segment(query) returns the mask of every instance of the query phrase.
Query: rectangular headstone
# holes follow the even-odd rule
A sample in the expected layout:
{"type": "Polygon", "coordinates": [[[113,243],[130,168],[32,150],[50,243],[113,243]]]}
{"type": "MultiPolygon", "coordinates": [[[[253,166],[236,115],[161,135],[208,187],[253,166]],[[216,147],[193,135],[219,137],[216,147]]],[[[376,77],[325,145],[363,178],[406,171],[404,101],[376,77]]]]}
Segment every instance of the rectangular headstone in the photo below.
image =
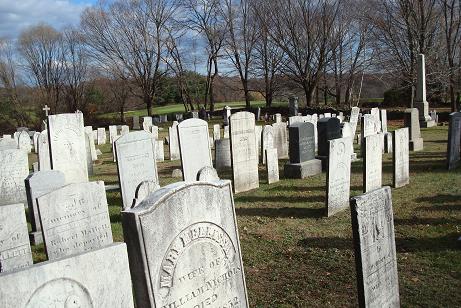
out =
{"type": "Polygon", "coordinates": [[[133,308],[133,299],[126,247],[125,243],[117,243],[104,248],[55,261],[43,262],[22,270],[0,275],[0,302],[3,307],[15,307],[19,308],[34,307],[122,307],[133,308]]]}
{"type": "Polygon", "coordinates": [[[96,182],[77,183],[67,185],[37,198],[37,202],[44,240],[46,253],[49,260],[57,259],[74,254],[84,252],[111,244],[113,240],[104,184],[101,180],[96,182]]]}
{"type": "Polygon", "coordinates": [[[18,146],[15,140],[11,138],[3,137],[4,138],[0,139],[0,150],[18,149],[18,146]]]}
{"type": "Polygon", "coordinates": [[[419,110],[415,108],[405,109],[404,126],[409,128],[409,135],[410,151],[418,151],[423,150],[423,140],[421,137],[420,126],[419,115],[419,110]]]}
{"type": "Polygon", "coordinates": [[[365,141],[364,146],[365,148],[363,162],[363,193],[382,187],[382,134],[377,134],[369,136],[365,137],[365,141]]]}
{"type": "Polygon", "coordinates": [[[397,265],[395,242],[394,226],[391,191],[390,187],[386,186],[351,199],[352,230],[354,243],[357,276],[359,307],[400,307],[397,265]]]}
{"type": "Polygon", "coordinates": [[[3,205],[18,203],[26,203],[26,194],[24,181],[29,174],[28,163],[28,156],[25,151],[17,149],[12,149],[10,150],[0,150],[0,206],[3,205]]]}
{"type": "Polygon", "coordinates": [[[218,140],[221,139],[220,126],[219,124],[215,124],[213,127],[213,136],[214,140],[218,140]]]}
{"type": "Polygon", "coordinates": [[[104,127],[102,128],[97,128],[97,144],[100,145],[106,144],[106,132],[104,127]]]}
{"type": "Polygon", "coordinates": [[[144,117],[143,118],[143,130],[147,131],[145,132],[150,132],[151,130],[152,125],[153,127],[152,117],[148,116],[144,117]]]}
{"type": "Polygon", "coordinates": [[[350,120],[349,121],[351,125],[352,131],[352,135],[355,136],[356,132],[356,130],[359,118],[360,108],[358,107],[352,107],[351,112],[350,120]]]}
{"type": "Polygon", "coordinates": [[[259,187],[258,164],[258,158],[256,149],[255,128],[255,117],[253,113],[247,112],[237,112],[230,117],[231,152],[233,175],[233,187],[235,193],[247,191],[259,187]]]}
{"type": "Polygon", "coordinates": [[[109,128],[109,141],[111,145],[114,141],[114,138],[118,135],[117,132],[117,126],[115,125],[110,125],[109,128]]]}
{"type": "Polygon", "coordinates": [[[19,133],[18,140],[18,148],[27,152],[27,153],[31,153],[31,149],[32,145],[31,144],[31,140],[29,135],[27,131],[23,131],[19,133]]]}
{"type": "Polygon", "coordinates": [[[277,149],[272,148],[264,150],[266,151],[266,168],[268,184],[270,184],[275,183],[279,181],[279,166],[278,162],[277,149]]]}
{"type": "Polygon", "coordinates": [[[455,113],[450,113],[449,118],[448,138],[447,149],[447,169],[450,170],[456,168],[459,164],[460,160],[461,142],[461,112],[453,112],[455,113]]]}
{"type": "Polygon", "coordinates": [[[156,146],[155,148],[156,152],[155,157],[157,162],[163,162],[164,160],[164,141],[162,140],[156,140],[156,146]]]}
{"type": "Polygon", "coordinates": [[[39,169],[40,171],[51,170],[51,161],[49,152],[49,148],[48,135],[47,130],[43,130],[40,134],[38,138],[38,157],[39,169]]]}
{"type": "Polygon", "coordinates": [[[328,155],[329,145],[328,141],[339,138],[341,138],[341,129],[339,119],[331,117],[326,117],[321,119],[317,122],[318,138],[318,155],[324,157],[328,155]]]}
{"type": "Polygon", "coordinates": [[[288,158],[289,151],[288,142],[288,132],[287,127],[285,122],[277,122],[273,124],[272,125],[273,129],[274,141],[274,145],[277,149],[279,159],[284,159],[288,158]]]}
{"type": "Polygon", "coordinates": [[[215,140],[215,166],[216,170],[221,170],[232,167],[231,162],[230,140],[230,139],[225,138],[227,139],[223,139],[215,140]]]}
{"type": "Polygon", "coordinates": [[[381,130],[383,133],[387,133],[387,110],[383,109],[384,110],[380,110],[380,116],[381,126],[381,130]]]}
{"type": "MultiPolygon", "coordinates": [[[[29,241],[27,224],[23,204],[10,204],[0,206],[0,273],[7,272],[27,267],[33,264],[32,255],[29,241]]],[[[6,307],[8,306],[3,306],[3,298],[0,297],[0,302],[1,306],[6,307]]],[[[0,277],[1,285],[6,284],[0,277]]]]}
{"type": "Polygon", "coordinates": [[[409,168],[409,135],[408,128],[403,128],[394,131],[392,137],[393,135],[393,183],[394,187],[401,187],[406,185],[410,183],[409,168]]]}
{"type": "Polygon", "coordinates": [[[158,140],[159,138],[159,127],[154,125],[151,127],[151,131],[153,135],[155,140],[158,140]]]}
{"type": "Polygon", "coordinates": [[[290,163],[301,163],[315,158],[315,137],[314,124],[305,122],[307,123],[298,123],[290,125],[289,130],[289,151],[290,163]]]}
{"type": "Polygon", "coordinates": [[[125,240],[128,246],[130,266],[135,292],[137,307],[207,307],[248,307],[248,300],[246,291],[241,253],[230,181],[217,181],[213,182],[182,182],[171,184],[150,195],[137,206],[122,212],[122,220],[125,240]]]}
{"type": "Polygon", "coordinates": [[[261,149],[261,154],[262,158],[261,160],[263,164],[266,164],[266,150],[275,148],[276,149],[274,146],[274,140],[273,127],[269,125],[265,125],[262,131],[261,136],[262,134],[261,140],[259,146],[261,149]]]}
{"type": "Polygon", "coordinates": [[[48,118],[48,132],[50,147],[51,169],[62,171],[65,175],[67,183],[88,182],[87,158],[83,120],[83,113],[73,113],[69,114],[50,115],[48,118]]]}
{"type": "Polygon", "coordinates": [[[134,115],[132,119],[133,121],[133,130],[138,130],[140,129],[139,116],[135,115],[134,115]]]}
{"type": "Polygon", "coordinates": [[[329,147],[327,176],[326,179],[327,185],[326,212],[327,216],[331,216],[340,211],[343,210],[349,206],[350,187],[351,169],[351,157],[352,151],[350,145],[352,141],[350,137],[338,138],[329,141],[329,147]]]}
{"type": "Polygon", "coordinates": [[[180,159],[179,141],[178,138],[177,130],[178,122],[174,121],[172,126],[168,128],[169,132],[169,144],[168,142],[169,148],[170,160],[176,160],[180,159]]]}
{"type": "Polygon", "coordinates": [[[139,184],[143,181],[150,180],[159,183],[155,155],[155,140],[152,134],[144,131],[137,131],[126,134],[115,141],[115,148],[117,160],[118,176],[119,178],[121,194],[123,202],[123,209],[131,207],[135,196],[135,192],[139,184]]]}

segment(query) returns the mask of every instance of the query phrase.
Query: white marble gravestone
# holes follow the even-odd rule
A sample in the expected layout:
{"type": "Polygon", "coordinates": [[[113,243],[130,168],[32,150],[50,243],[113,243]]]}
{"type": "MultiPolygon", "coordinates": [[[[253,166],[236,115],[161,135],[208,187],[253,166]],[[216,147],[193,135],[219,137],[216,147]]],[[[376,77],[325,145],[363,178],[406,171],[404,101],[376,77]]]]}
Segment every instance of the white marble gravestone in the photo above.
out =
{"type": "Polygon", "coordinates": [[[38,157],[39,169],[40,171],[51,170],[51,163],[49,151],[48,133],[46,129],[40,133],[38,140],[38,157]]]}
{"type": "Polygon", "coordinates": [[[140,204],[149,194],[159,189],[160,185],[156,182],[151,180],[147,180],[141,182],[136,189],[135,193],[135,197],[133,200],[131,208],[132,207],[133,208],[140,204]]]}
{"type": "Polygon", "coordinates": [[[141,182],[149,180],[159,183],[158,178],[155,153],[155,140],[152,134],[143,130],[141,131],[131,132],[121,137],[115,141],[115,147],[117,159],[118,176],[119,178],[121,194],[123,202],[123,208],[130,207],[135,196],[136,189],[141,182]]]}
{"type": "Polygon", "coordinates": [[[154,139],[158,140],[159,138],[159,127],[154,125],[151,127],[151,131],[154,137],[154,139]]]}
{"type": "Polygon", "coordinates": [[[255,132],[256,146],[257,144],[256,150],[258,159],[263,155],[260,153],[262,144],[262,134],[263,126],[259,125],[255,125],[255,132]]]}
{"type": "Polygon", "coordinates": [[[139,130],[140,128],[139,120],[139,116],[135,115],[132,117],[133,123],[133,130],[139,130]]]}
{"type": "Polygon", "coordinates": [[[328,167],[326,181],[327,187],[326,210],[327,216],[331,216],[343,210],[349,206],[350,187],[351,169],[351,157],[352,151],[350,145],[352,141],[350,136],[345,138],[341,138],[329,140],[328,167]]]}
{"type": "Polygon", "coordinates": [[[104,127],[102,128],[97,128],[97,144],[100,145],[106,144],[106,131],[104,127]]]}
{"type": "Polygon", "coordinates": [[[0,150],[18,149],[18,146],[15,140],[11,138],[8,138],[4,136],[4,137],[0,139],[0,150]]]}
{"type": "Polygon", "coordinates": [[[376,134],[365,137],[364,147],[363,170],[363,193],[382,187],[382,134],[376,134]]]}
{"type": "Polygon", "coordinates": [[[354,137],[355,137],[357,126],[359,119],[360,108],[358,107],[352,107],[349,121],[351,125],[353,138],[354,137]]]}
{"type": "Polygon", "coordinates": [[[219,179],[219,177],[217,173],[216,169],[210,166],[206,166],[199,170],[197,177],[197,181],[206,181],[211,182],[220,180],[219,179]]]}
{"type": "Polygon", "coordinates": [[[117,137],[118,136],[117,131],[117,126],[115,125],[110,125],[109,128],[109,140],[110,144],[113,144],[115,137],[117,137]]]}
{"type": "Polygon", "coordinates": [[[273,124],[272,125],[273,129],[274,143],[274,147],[277,148],[278,155],[279,159],[284,159],[288,158],[289,151],[287,150],[289,149],[288,142],[288,134],[287,127],[285,122],[278,122],[273,124]]]}
{"type": "MultiPolygon", "coordinates": [[[[27,267],[33,264],[31,249],[29,243],[27,223],[23,204],[11,204],[0,206],[0,273],[3,273],[16,270],[27,267]]],[[[4,285],[5,283],[0,274],[0,285],[4,285]]],[[[2,299],[0,296],[0,306],[7,307],[2,305],[2,299]]]]}
{"type": "Polygon", "coordinates": [[[29,174],[28,163],[28,156],[25,151],[18,149],[13,149],[11,150],[0,150],[0,206],[3,205],[19,203],[26,203],[26,194],[24,181],[29,174]]]}
{"type": "Polygon", "coordinates": [[[259,187],[258,164],[258,159],[256,147],[255,130],[255,117],[253,113],[247,112],[237,112],[230,117],[231,155],[233,174],[233,188],[235,193],[247,191],[259,187]]]}
{"type": "Polygon", "coordinates": [[[401,187],[406,185],[410,183],[409,168],[409,135],[408,128],[402,128],[394,131],[393,134],[393,183],[394,187],[401,187]]]}
{"type": "Polygon", "coordinates": [[[182,305],[189,307],[234,307],[247,308],[248,304],[236,219],[230,181],[198,182],[182,182],[171,184],[151,194],[137,206],[122,212],[122,221],[125,240],[128,246],[130,268],[138,307],[178,307],[182,305]]]}
{"type": "Polygon", "coordinates": [[[156,140],[156,144],[155,151],[156,149],[155,157],[157,162],[163,162],[164,160],[164,141],[162,140],[156,140]]]}
{"type": "Polygon", "coordinates": [[[273,148],[269,148],[265,150],[266,154],[265,156],[266,158],[266,172],[268,183],[269,184],[275,183],[279,181],[279,166],[278,162],[277,149],[273,148]]]}
{"type": "Polygon", "coordinates": [[[121,135],[125,135],[125,134],[129,133],[129,126],[127,125],[122,125],[121,128],[121,135]]]}
{"type": "Polygon", "coordinates": [[[85,140],[86,158],[87,166],[88,176],[92,176],[93,174],[93,159],[92,154],[91,143],[93,143],[94,142],[91,135],[85,132],[85,140]]]}
{"type": "Polygon", "coordinates": [[[266,150],[275,148],[274,145],[274,140],[273,127],[269,125],[265,125],[262,131],[261,154],[261,160],[263,164],[266,164],[266,150]]]}
{"type": "Polygon", "coordinates": [[[53,260],[105,246],[113,242],[104,182],[98,181],[96,182],[76,183],[67,185],[54,190],[37,198],[37,204],[44,240],[46,253],[49,260],[53,260]]]}
{"type": "Polygon", "coordinates": [[[143,118],[143,130],[147,132],[150,132],[151,130],[152,125],[153,127],[152,117],[148,116],[144,117],[143,118]]]}
{"type": "Polygon", "coordinates": [[[435,121],[430,117],[429,112],[429,104],[426,99],[426,87],[425,64],[425,58],[424,54],[419,54],[417,60],[417,82],[415,102],[415,106],[419,112],[419,117],[420,127],[432,127],[436,125],[435,121]]]}
{"type": "Polygon", "coordinates": [[[0,274],[0,306],[20,308],[45,307],[123,307],[130,308],[134,307],[126,247],[125,243],[116,243],[107,247],[57,260],[39,263],[22,270],[16,271],[10,273],[0,274]]]}
{"type": "Polygon", "coordinates": [[[419,151],[423,150],[424,144],[423,140],[421,137],[420,126],[419,115],[418,117],[419,112],[417,108],[411,108],[405,110],[404,126],[409,128],[409,139],[410,137],[409,143],[410,151],[419,151]]]}
{"type": "Polygon", "coordinates": [[[91,157],[93,161],[96,161],[97,159],[96,149],[94,139],[94,133],[91,126],[85,126],[84,128],[86,135],[87,133],[90,137],[90,145],[91,157]]]}
{"type": "Polygon", "coordinates": [[[359,307],[400,307],[396,252],[391,191],[390,187],[386,186],[381,188],[377,189],[351,199],[352,231],[353,235],[357,274],[359,307]]]}
{"type": "Polygon", "coordinates": [[[171,127],[168,128],[169,136],[169,144],[168,142],[169,148],[170,160],[176,160],[180,159],[179,141],[178,138],[177,130],[178,122],[174,121],[171,127]]]}
{"type": "Polygon", "coordinates": [[[214,140],[218,140],[221,139],[220,125],[219,124],[215,124],[214,126],[213,124],[213,136],[214,140]]]}
{"type": "Polygon", "coordinates": [[[208,123],[203,120],[195,118],[183,120],[177,127],[181,161],[184,181],[196,181],[199,170],[206,166],[213,167],[210,146],[210,142],[208,130],[208,123]]]}
{"type": "Polygon", "coordinates": [[[65,175],[67,183],[88,182],[87,158],[83,120],[83,113],[72,113],[70,114],[49,115],[48,120],[48,135],[50,146],[51,169],[62,171],[65,175]]]}
{"type": "Polygon", "coordinates": [[[23,131],[19,133],[18,140],[18,148],[22,150],[26,151],[26,153],[30,153],[31,151],[31,140],[29,135],[27,131],[23,131]]]}

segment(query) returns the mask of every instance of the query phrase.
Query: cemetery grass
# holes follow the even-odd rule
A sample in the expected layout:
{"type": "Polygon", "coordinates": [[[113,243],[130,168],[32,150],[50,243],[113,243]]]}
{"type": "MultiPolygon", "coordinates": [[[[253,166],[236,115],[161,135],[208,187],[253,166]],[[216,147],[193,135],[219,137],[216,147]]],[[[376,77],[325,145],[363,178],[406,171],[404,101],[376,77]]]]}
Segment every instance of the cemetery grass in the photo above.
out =
{"type": "MultiPolygon", "coordinates": [[[[270,185],[265,184],[266,180],[265,169],[260,165],[260,188],[234,196],[250,307],[295,307],[332,306],[336,307],[357,306],[357,293],[354,257],[349,209],[329,218],[325,218],[325,173],[305,180],[284,180],[283,167],[285,160],[280,160],[280,182],[270,185]]],[[[420,152],[410,152],[410,186],[392,190],[401,306],[407,307],[422,306],[454,307],[461,304],[461,246],[457,240],[461,235],[461,167],[447,173],[445,167],[445,158],[447,134],[447,126],[421,130],[424,140],[424,150],[420,152]]],[[[95,167],[95,174],[91,180],[102,180],[109,184],[117,183],[116,167],[113,162],[110,145],[100,146],[103,154],[95,167]]],[[[114,241],[123,241],[120,212],[121,202],[119,192],[108,192],[107,196],[114,241]]],[[[180,168],[180,161],[158,163],[161,186],[180,180],[171,178],[172,169],[180,168]]],[[[352,165],[351,195],[361,194],[362,186],[361,160],[352,165]]],[[[392,185],[392,154],[385,154],[383,158],[383,185],[392,185]]],[[[33,248],[34,262],[45,261],[43,244],[33,248]]],[[[231,178],[231,171],[220,172],[221,178],[231,178]]],[[[167,133],[166,129],[160,131],[160,136],[165,137],[167,133]]],[[[167,145],[165,147],[165,157],[169,157],[167,145]]]]}

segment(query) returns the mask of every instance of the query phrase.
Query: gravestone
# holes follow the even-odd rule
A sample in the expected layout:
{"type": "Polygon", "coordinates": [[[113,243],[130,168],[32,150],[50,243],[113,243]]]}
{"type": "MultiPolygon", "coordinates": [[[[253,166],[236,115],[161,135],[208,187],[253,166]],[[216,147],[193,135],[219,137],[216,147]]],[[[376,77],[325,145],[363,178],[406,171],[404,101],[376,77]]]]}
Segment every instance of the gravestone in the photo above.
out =
{"type": "Polygon", "coordinates": [[[292,96],[290,96],[289,99],[289,115],[292,116],[297,116],[298,114],[298,97],[292,96]]]}
{"type": "Polygon", "coordinates": [[[163,140],[156,140],[156,144],[155,148],[156,152],[155,154],[155,158],[157,162],[163,162],[164,160],[164,145],[163,140]]]}
{"type": "Polygon", "coordinates": [[[231,110],[232,108],[228,106],[225,106],[223,109],[223,124],[224,126],[228,126],[229,124],[229,119],[231,115],[231,110]]]}
{"type": "Polygon", "coordinates": [[[183,181],[196,181],[199,170],[206,166],[213,167],[208,130],[208,123],[204,120],[193,118],[182,121],[177,127],[181,161],[183,176],[183,181]]]}
{"type": "Polygon", "coordinates": [[[136,115],[132,117],[133,121],[133,130],[139,130],[140,128],[139,116],[136,116],[136,115]]]}
{"type": "Polygon", "coordinates": [[[2,307],[16,307],[20,308],[33,307],[123,307],[130,308],[134,307],[126,247],[125,243],[117,243],[103,248],[58,260],[37,264],[24,269],[0,275],[0,295],[2,307]]]}
{"type": "Polygon", "coordinates": [[[351,199],[352,230],[354,243],[356,265],[358,292],[359,307],[400,307],[395,239],[391,191],[390,187],[386,186],[351,199]]]}
{"type": "Polygon", "coordinates": [[[170,177],[175,178],[181,178],[183,177],[182,170],[180,169],[174,169],[172,172],[172,176],[170,177]]]}
{"type": "Polygon", "coordinates": [[[153,127],[152,117],[148,116],[144,117],[143,118],[143,130],[147,132],[150,132],[151,130],[152,125],[153,127]]]}
{"type": "MultiPolygon", "coordinates": [[[[8,272],[31,266],[33,263],[31,250],[29,242],[27,224],[23,204],[9,204],[0,206],[0,273],[8,272]]],[[[5,285],[5,282],[0,274],[1,285],[5,285]]],[[[3,298],[0,297],[0,302],[3,307],[3,298]]],[[[18,306],[10,306],[14,308],[18,306]]]]}
{"type": "Polygon", "coordinates": [[[362,116],[361,121],[361,135],[360,133],[361,141],[361,148],[362,154],[363,156],[363,151],[364,147],[363,145],[365,137],[373,135],[378,133],[377,127],[375,122],[376,120],[374,116],[370,114],[366,114],[362,116]]]}
{"type": "Polygon", "coordinates": [[[122,125],[121,128],[121,135],[124,135],[129,133],[129,126],[127,125],[122,125]]]}
{"type": "Polygon", "coordinates": [[[275,116],[275,123],[281,123],[282,121],[282,115],[280,113],[276,113],[275,116]]]}
{"type": "Polygon", "coordinates": [[[155,140],[158,140],[159,138],[159,127],[154,125],[151,127],[151,131],[153,135],[155,140]]]}
{"type": "Polygon", "coordinates": [[[144,131],[139,131],[126,134],[115,141],[115,148],[117,160],[117,168],[121,194],[124,208],[130,207],[135,196],[135,191],[139,184],[144,181],[149,180],[159,183],[155,155],[155,141],[151,133],[144,131]]]}
{"type": "Polygon", "coordinates": [[[273,129],[274,143],[274,147],[277,148],[277,151],[279,159],[284,159],[288,158],[289,153],[288,142],[288,136],[287,127],[285,122],[278,122],[272,124],[273,129]]]}
{"type": "Polygon", "coordinates": [[[350,123],[346,122],[345,121],[342,125],[342,138],[350,138],[351,142],[350,144],[351,152],[351,160],[354,161],[357,159],[357,156],[355,152],[354,153],[353,142],[353,136],[352,127],[350,123]]]}
{"type": "Polygon", "coordinates": [[[180,153],[178,137],[177,130],[178,122],[175,121],[169,129],[169,146],[170,160],[176,160],[180,159],[180,153]]]}
{"type": "MultiPolygon", "coordinates": [[[[216,182],[182,182],[171,184],[150,195],[136,207],[122,212],[122,221],[125,240],[127,244],[131,271],[137,307],[178,307],[186,303],[188,307],[203,307],[207,305],[214,307],[248,307],[248,300],[247,296],[231,186],[230,181],[218,181],[216,182]]],[[[236,118],[232,114],[230,121],[232,126],[236,118]]]]}
{"type": "Polygon", "coordinates": [[[206,181],[211,182],[220,180],[219,179],[219,177],[217,173],[216,169],[210,166],[206,166],[199,170],[199,171],[197,175],[197,181],[206,181]]]}
{"type": "Polygon", "coordinates": [[[135,193],[135,197],[133,200],[132,204],[132,208],[137,206],[151,193],[159,189],[160,185],[155,181],[148,180],[146,181],[142,181],[138,186],[136,189],[135,193]]]}
{"type": "Polygon", "coordinates": [[[94,131],[93,131],[91,126],[85,126],[84,129],[85,133],[89,135],[89,143],[91,155],[92,162],[97,160],[97,156],[95,144],[94,139],[94,131]]]}
{"type": "Polygon", "coordinates": [[[52,191],[64,186],[65,184],[65,177],[63,173],[57,170],[48,170],[46,171],[41,171],[32,173],[25,179],[25,183],[28,206],[28,212],[32,229],[29,235],[30,240],[33,245],[41,244],[43,241],[42,231],[37,204],[37,198],[52,191]]]}
{"type": "Polygon", "coordinates": [[[18,140],[18,148],[22,150],[26,151],[26,153],[30,153],[31,151],[31,140],[27,131],[23,131],[19,133],[18,140]]]}
{"type": "Polygon", "coordinates": [[[95,182],[77,183],[67,185],[54,190],[37,198],[37,203],[39,214],[45,245],[45,250],[49,260],[53,260],[65,257],[74,254],[106,246],[113,242],[104,182],[99,181],[95,182]]]}
{"type": "Polygon", "coordinates": [[[461,144],[461,112],[454,112],[449,115],[448,141],[447,146],[447,170],[451,170],[455,168],[459,165],[460,158],[461,144]]]}
{"type": "Polygon", "coordinates": [[[327,112],[328,113],[324,113],[324,118],[328,118],[332,117],[332,114],[327,112]]]}
{"type": "Polygon", "coordinates": [[[262,158],[262,154],[260,154],[262,143],[262,136],[263,126],[257,125],[255,125],[255,133],[256,145],[257,145],[256,149],[258,160],[261,156],[262,158]]]}
{"type": "Polygon", "coordinates": [[[364,147],[363,170],[363,192],[365,193],[378,188],[382,187],[382,149],[381,142],[382,134],[376,134],[369,136],[365,137],[364,147]]]}
{"type": "Polygon", "coordinates": [[[396,188],[404,186],[409,184],[409,135],[408,128],[401,128],[403,129],[398,129],[393,132],[393,186],[396,188]]]}
{"type": "Polygon", "coordinates": [[[339,119],[331,117],[326,117],[325,117],[317,121],[318,143],[318,157],[316,157],[322,161],[322,168],[326,170],[327,160],[328,162],[329,145],[328,141],[339,138],[341,138],[341,129],[339,119]]]}
{"type": "Polygon", "coordinates": [[[218,140],[221,139],[220,129],[220,125],[219,124],[215,124],[213,127],[213,136],[214,140],[218,140]]]}
{"type": "Polygon", "coordinates": [[[93,141],[90,135],[85,132],[85,142],[86,154],[86,158],[87,166],[88,176],[92,176],[93,174],[93,162],[92,155],[91,144],[93,141]]]}
{"type": "Polygon", "coordinates": [[[370,110],[370,114],[374,120],[375,130],[376,133],[382,132],[381,129],[381,124],[380,117],[381,117],[379,108],[375,107],[370,110]]]}
{"type": "Polygon", "coordinates": [[[6,138],[5,136],[1,139],[0,140],[0,150],[4,150],[17,149],[18,147],[18,146],[15,140],[11,138],[6,138]]]}
{"type": "Polygon", "coordinates": [[[104,127],[102,128],[97,128],[97,144],[100,145],[106,144],[106,132],[104,127]]]}
{"type": "Polygon", "coordinates": [[[426,99],[425,61],[424,54],[419,54],[417,61],[417,78],[418,78],[417,82],[415,102],[415,106],[418,110],[419,116],[420,127],[432,127],[436,125],[435,121],[432,120],[429,114],[429,104],[426,99]]]}
{"type": "Polygon", "coordinates": [[[261,108],[259,107],[258,106],[256,116],[256,120],[259,121],[261,117],[261,108]]]}
{"type": "Polygon", "coordinates": [[[225,126],[223,130],[223,138],[228,139],[230,138],[229,130],[229,126],[225,126]]]}
{"type": "Polygon", "coordinates": [[[266,171],[268,184],[270,184],[275,183],[279,181],[279,167],[278,162],[277,149],[273,148],[269,148],[265,150],[266,154],[266,171]]]}
{"type": "Polygon", "coordinates": [[[85,142],[85,137],[82,113],[72,113],[70,114],[49,115],[48,120],[48,134],[50,146],[50,151],[51,169],[62,171],[65,175],[67,183],[88,182],[87,158],[85,142]]]}
{"type": "Polygon", "coordinates": [[[329,150],[326,183],[327,188],[326,209],[326,213],[328,217],[333,215],[347,208],[349,204],[351,169],[351,155],[352,153],[350,145],[352,141],[350,137],[338,138],[329,141],[329,150]]]}
{"type": "Polygon", "coordinates": [[[289,162],[285,164],[284,169],[285,177],[302,179],[321,173],[322,169],[322,165],[321,161],[315,158],[315,133],[314,124],[305,122],[307,123],[295,123],[289,127],[289,148],[290,158],[289,162]]]}
{"type": "Polygon", "coordinates": [[[39,169],[40,171],[51,170],[51,163],[49,151],[48,133],[46,129],[40,133],[40,135],[38,139],[38,157],[39,169]]]}
{"type": "Polygon", "coordinates": [[[266,158],[265,154],[267,149],[271,149],[274,148],[274,141],[273,130],[272,126],[268,125],[265,125],[262,131],[261,152],[262,159],[261,160],[263,164],[266,164],[266,158]]]}
{"type": "Polygon", "coordinates": [[[352,107],[351,110],[351,115],[349,121],[351,125],[353,138],[354,136],[355,138],[356,130],[359,118],[360,108],[358,107],[352,107]]]}
{"type": "Polygon", "coordinates": [[[24,181],[29,174],[28,163],[28,156],[25,151],[18,149],[14,149],[10,150],[0,150],[0,206],[3,205],[21,203],[25,204],[27,199],[26,196],[24,181]]]}
{"type": "Polygon", "coordinates": [[[288,120],[289,126],[290,126],[296,123],[300,123],[305,122],[303,116],[290,116],[288,120]]]}
{"type": "Polygon", "coordinates": [[[110,144],[113,144],[115,137],[117,137],[118,133],[117,135],[117,126],[115,125],[110,125],[109,128],[109,140],[110,144]]]}
{"type": "Polygon", "coordinates": [[[247,191],[259,187],[258,166],[258,159],[256,146],[255,129],[255,117],[253,113],[247,112],[237,112],[230,117],[231,153],[231,157],[233,173],[233,184],[234,192],[237,193],[247,191]]]}
{"type": "Polygon", "coordinates": [[[409,147],[410,151],[419,151],[423,150],[423,139],[421,138],[420,125],[418,113],[419,113],[418,109],[414,108],[410,108],[405,110],[404,126],[409,128],[409,147]]]}
{"type": "Polygon", "coordinates": [[[221,170],[232,167],[231,158],[230,143],[230,139],[218,139],[220,140],[215,140],[215,167],[218,171],[221,170]]]}

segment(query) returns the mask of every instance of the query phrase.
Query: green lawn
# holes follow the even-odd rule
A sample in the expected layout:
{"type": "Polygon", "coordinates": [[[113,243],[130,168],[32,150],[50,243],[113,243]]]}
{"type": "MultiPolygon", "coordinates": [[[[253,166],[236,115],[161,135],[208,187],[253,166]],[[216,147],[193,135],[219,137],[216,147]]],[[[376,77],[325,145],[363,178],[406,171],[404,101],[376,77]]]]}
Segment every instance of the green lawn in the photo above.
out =
{"type": "MultiPolygon", "coordinates": [[[[286,161],[280,160],[281,182],[267,186],[264,168],[260,167],[260,189],[234,195],[249,298],[251,307],[331,307],[357,306],[357,295],[350,215],[348,210],[329,218],[324,217],[325,187],[325,173],[305,180],[289,180],[283,178],[283,166],[286,161]]],[[[459,306],[461,302],[461,245],[457,240],[461,235],[461,167],[451,172],[445,171],[445,158],[447,134],[446,125],[423,130],[424,151],[410,153],[410,166],[411,184],[405,187],[392,190],[401,303],[404,307],[424,306],[451,307],[459,306]]],[[[93,180],[102,180],[109,184],[117,183],[116,167],[112,160],[110,145],[100,146],[103,154],[95,169],[93,180]]],[[[109,192],[107,196],[115,242],[123,240],[120,212],[121,200],[118,192],[109,192]]],[[[181,167],[179,161],[158,163],[161,186],[177,181],[171,178],[172,169],[181,167]]],[[[353,195],[360,194],[362,189],[362,174],[361,161],[353,162],[351,189],[353,195]]],[[[383,183],[389,186],[392,182],[392,170],[391,153],[383,156],[383,183]]],[[[45,259],[43,245],[33,248],[35,262],[45,259]]],[[[221,178],[230,178],[230,170],[221,174],[221,178]]],[[[160,132],[161,137],[166,136],[167,129],[160,132]]],[[[169,149],[165,146],[165,158],[169,149]]]]}

